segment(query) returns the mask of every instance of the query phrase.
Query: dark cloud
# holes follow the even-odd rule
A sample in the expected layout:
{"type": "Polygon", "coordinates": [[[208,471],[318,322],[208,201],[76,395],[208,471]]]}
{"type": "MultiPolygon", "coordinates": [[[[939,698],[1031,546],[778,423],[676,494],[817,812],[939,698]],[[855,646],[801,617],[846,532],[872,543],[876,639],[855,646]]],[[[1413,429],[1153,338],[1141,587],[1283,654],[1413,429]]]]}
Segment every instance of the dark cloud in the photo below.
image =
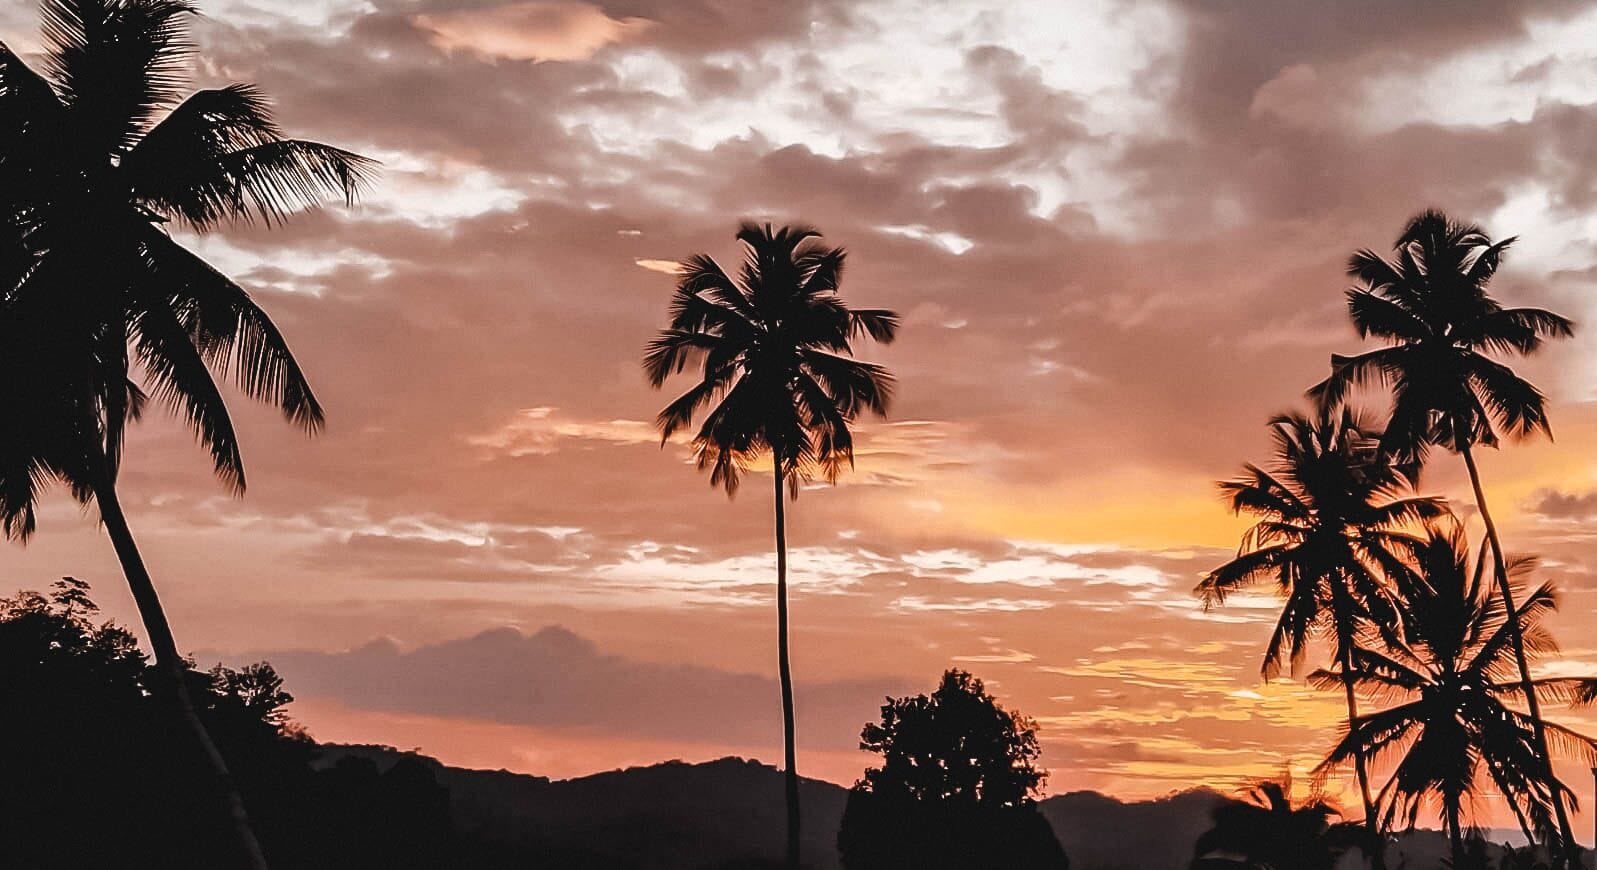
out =
{"type": "MultiPolygon", "coordinates": [[[[423,714],[648,739],[715,745],[746,745],[767,742],[781,727],[778,687],[774,679],[714,668],[644,662],[602,652],[594,642],[558,626],[547,626],[529,635],[512,628],[491,629],[467,638],[402,651],[391,641],[379,640],[340,654],[306,651],[250,653],[245,657],[271,660],[298,694],[333,698],[355,709],[423,714]]],[[[795,691],[805,743],[834,749],[849,742],[889,694],[903,694],[908,688],[894,677],[873,680],[801,681],[795,691]]]]}
{"type": "Polygon", "coordinates": [[[1564,520],[1585,519],[1597,515],[1597,491],[1571,493],[1551,488],[1539,490],[1533,494],[1527,507],[1532,512],[1546,518],[1564,520]]]}

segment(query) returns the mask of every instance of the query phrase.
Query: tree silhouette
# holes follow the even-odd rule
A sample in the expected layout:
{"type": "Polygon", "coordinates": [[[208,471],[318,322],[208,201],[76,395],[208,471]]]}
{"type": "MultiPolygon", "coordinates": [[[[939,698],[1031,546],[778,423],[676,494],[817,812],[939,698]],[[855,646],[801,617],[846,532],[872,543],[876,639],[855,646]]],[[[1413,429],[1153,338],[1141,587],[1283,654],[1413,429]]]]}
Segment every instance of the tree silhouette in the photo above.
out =
{"type": "Polygon", "coordinates": [[[735,494],[741,473],[760,457],[769,453],[774,476],[779,666],[783,710],[787,811],[787,861],[795,869],[799,862],[799,805],[788,631],[784,486],[795,499],[803,482],[819,475],[831,483],[854,458],[850,427],[862,411],[886,415],[894,381],[884,368],[852,359],[854,341],[863,335],[887,344],[895,338],[899,322],[896,313],[879,309],[849,309],[838,293],[845,253],[841,248],[824,246],[813,228],[743,224],[736,237],[745,245],[745,261],[736,281],[709,255],[695,255],[681,262],[668,325],[647,347],[643,366],[655,389],[691,364],[701,365],[699,382],[664,408],[657,419],[663,442],[691,423],[699,410],[713,404],[692,441],[699,469],[710,469],[710,483],[735,494]]]}
{"type": "Polygon", "coordinates": [[[1035,765],[1040,752],[1033,722],[1000,706],[978,679],[963,671],[949,670],[933,694],[891,699],[881,708],[881,722],[867,724],[862,731],[860,748],[882,756],[881,766],[869,768],[851,791],[838,839],[844,866],[851,868],[1067,868],[1069,863],[1046,820],[1037,811],[1035,800],[1047,775],[1035,765]]]}
{"type": "Polygon", "coordinates": [[[41,11],[46,51],[42,75],[0,43],[0,183],[5,206],[0,255],[6,290],[0,297],[0,400],[10,413],[0,437],[0,512],[7,535],[24,540],[34,530],[36,501],[44,484],[62,481],[80,502],[95,501],[126,575],[164,679],[157,686],[207,762],[247,867],[265,866],[229,772],[195,712],[170,626],[116,496],[116,480],[125,429],[153,396],[184,418],[210,453],[217,475],[237,493],[246,483],[236,436],[213,373],[231,378],[248,396],[277,405],[292,422],[314,432],[324,416],[281,334],[243,289],[183,247],[165,229],[172,222],[203,233],[233,219],[273,224],[328,195],[351,199],[372,170],[367,160],[333,147],[283,137],[262,94],[247,84],[196,92],[180,100],[192,47],[186,27],[195,8],[183,0],[45,0],[41,11]]]}
{"type": "MultiPolygon", "coordinates": [[[[1324,770],[1358,756],[1401,755],[1381,796],[1387,827],[1400,820],[1411,828],[1426,802],[1437,801],[1456,865],[1463,866],[1465,828],[1461,819],[1464,802],[1482,790],[1482,771],[1515,812],[1526,835],[1553,828],[1554,809],[1570,792],[1539,760],[1535,721],[1508,703],[1519,690],[1511,638],[1518,632],[1527,651],[1537,656],[1556,652],[1556,645],[1539,620],[1557,607],[1552,586],[1544,584],[1525,597],[1512,619],[1479,571],[1472,574],[1462,533],[1434,531],[1417,556],[1418,574],[1404,580],[1405,617],[1400,639],[1388,639],[1384,652],[1362,647],[1354,651],[1351,673],[1317,672],[1312,679],[1322,685],[1343,684],[1349,676],[1363,691],[1392,701],[1394,705],[1356,720],[1321,765],[1324,770]]],[[[1591,740],[1553,722],[1542,725],[1563,749],[1597,760],[1591,740]]],[[[1571,700],[1590,684],[1585,680],[1556,678],[1537,681],[1541,692],[1571,700]]],[[[1520,559],[1508,568],[1516,593],[1524,591],[1517,579],[1532,569],[1534,562],[1520,559]]]]}
{"type": "MultiPolygon", "coordinates": [[[[1290,413],[1271,420],[1275,457],[1268,469],[1248,464],[1246,476],[1220,485],[1233,511],[1260,518],[1244,537],[1235,558],[1206,575],[1195,590],[1207,607],[1222,604],[1229,593],[1251,584],[1274,582],[1285,602],[1266,650],[1261,671],[1266,680],[1278,674],[1284,661],[1299,665],[1311,636],[1322,630],[1331,633],[1336,661],[1347,665],[1358,635],[1368,623],[1386,631],[1397,623],[1399,607],[1386,582],[1389,574],[1404,572],[1404,558],[1420,543],[1403,529],[1446,512],[1442,503],[1435,498],[1404,497],[1404,470],[1380,455],[1376,433],[1347,409],[1323,410],[1312,418],[1290,413]]],[[[1355,768],[1369,833],[1378,833],[1365,756],[1355,754],[1355,768]]],[[[1359,719],[1352,675],[1343,686],[1349,723],[1359,719]]]]}
{"type": "MultiPolygon", "coordinates": [[[[1465,462],[1491,550],[1496,581],[1505,612],[1516,613],[1501,542],[1487,504],[1472,449],[1475,445],[1498,446],[1500,431],[1518,438],[1550,430],[1543,393],[1489,354],[1534,354],[1547,338],[1572,336],[1573,324],[1564,317],[1538,308],[1503,308],[1487,290],[1514,238],[1493,242],[1479,227],[1454,221],[1440,211],[1427,211],[1413,218],[1396,243],[1392,260],[1363,249],[1351,257],[1347,271],[1363,285],[1347,293],[1349,313],[1361,337],[1375,337],[1389,346],[1354,356],[1332,356],[1332,375],[1309,391],[1324,407],[1339,405],[1356,385],[1373,382],[1390,386],[1393,396],[1391,418],[1382,441],[1387,451],[1420,460],[1432,444],[1460,454],[1465,462]]],[[[1539,706],[1519,632],[1512,624],[1507,626],[1532,724],[1540,722],[1539,706]]],[[[1566,850],[1574,844],[1566,809],[1560,800],[1554,805],[1559,841],[1566,850]]],[[[1536,724],[1537,755],[1551,777],[1552,759],[1543,729],[1536,724]]]]}
{"type": "Polygon", "coordinates": [[[1214,826],[1200,837],[1194,848],[1193,870],[1331,870],[1352,847],[1367,845],[1368,835],[1352,823],[1332,823],[1341,813],[1318,798],[1299,805],[1292,802],[1289,780],[1286,785],[1268,781],[1256,784],[1247,793],[1248,801],[1228,801],[1214,810],[1214,826]]]}
{"type": "MultiPolygon", "coordinates": [[[[196,794],[190,783],[196,762],[184,735],[171,728],[164,702],[148,692],[164,673],[147,661],[132,635],[111,623],[97,623],[98,613],[85,584],[68,577],[46,595],[28,592],[0,600],[0,807],[0,865],[41,870],[131,866],[197,870],[214,868],[232,833],[207,822],[208,794],[196,794]]],[[[318,763],[322,751],[286,714],[292,698],[269,663],[200,672],[185,662],[185,677],[197,710],[248,798],[264,852],[275,868],[356,868],[370,870],[453,867],[444,849],[451,842],[448,796],[429,770],[410,760],[382,772],[364,758],[318,763]]],[[[464,860],[458,866],[512,866],[464,860]]]]}

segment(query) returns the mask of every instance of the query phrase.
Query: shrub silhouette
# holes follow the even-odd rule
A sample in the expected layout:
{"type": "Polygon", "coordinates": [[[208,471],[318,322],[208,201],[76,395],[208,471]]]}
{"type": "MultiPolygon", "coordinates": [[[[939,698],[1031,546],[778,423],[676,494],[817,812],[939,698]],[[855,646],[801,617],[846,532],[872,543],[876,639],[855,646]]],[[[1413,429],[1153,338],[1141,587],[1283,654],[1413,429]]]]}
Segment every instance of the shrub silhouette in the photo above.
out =
{"type": "MultiPolygon", "coordinates": [[[[26,592],[0,601],[0,866],[46,870],[93,867],[213,868],[230,847],[231,832],[211,822],[212,795],[193,784],[208,773],[149,686],[158,676],[130,633],[110,623],[96,624],[97,610],[83,582],[67,578],[48,595],[26,592]]],[[[220,666],[206,673],[189,666],[184,673],[201,719],[214,737],[249,804],[265,855],[276,868],[435,868],[449,866],[449,802],[432,771],[417,760],[403,761],[381,774],[372,762],[348,757],[325,769],[316,763],[321,750],[285,713],[291,696],[269,663],[236,670],[220,666]]]]}

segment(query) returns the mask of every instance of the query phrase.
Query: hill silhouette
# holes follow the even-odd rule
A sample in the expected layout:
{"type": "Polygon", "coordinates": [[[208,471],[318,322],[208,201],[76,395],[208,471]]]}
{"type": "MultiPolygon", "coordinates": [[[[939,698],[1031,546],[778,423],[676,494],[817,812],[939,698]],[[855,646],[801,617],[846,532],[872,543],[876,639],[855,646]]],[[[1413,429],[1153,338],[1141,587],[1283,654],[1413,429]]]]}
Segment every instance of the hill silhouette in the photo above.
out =
{"type": "MultiPolygon", "coordinates": [[[[454,830],[487,854],[537,858],[545,867],[678,868],[757,868],[781,866],[783,850],[782,775],[774,766],[734,757],[699,763],[673,761],[562,780],[498,770],[454,768],[422,754],[377,745],[323,745],[323,765],[351,756],[372,760],[381,772],[404,760],[424,763],[449,792],[454,830]]],[[[1209,789],[1194,789],[1151,800],[1123,801],[1095,792],[1073,792],[1046,798],[1038,805],[1077,870],[1187,870],[1196,838],[1211,826],[1213,809],[1234,798],[1209,789]]],[[[848,790],[830,782],[802,779],[805,865],[820,870],[840,868],[835,842],[848,790]]],[[[1391,867],[1434,867],[1446,853],[1447,841],[1438,832],[1422,831],[1400,838],[1391,867]]]]}
{"type": "MultiPolygon", "coordinates": [[[[505,852],[537,857],[554,866],[601,866],[619,868],[750,868],[781,865],[785,843],[782,775],[775,767],[731,757],[697,764],[674,761],[561,781],[513,772],[452,768],[429,757],[382,746],[326,745],[323,764],[351,755],[373,760],[381,771],[406,759],[418,759],[434,770],[438,783],[450,791],[454,827],[467,839],[504,848],[505,852]]],[[[848,793],[830,782],[806,779],[801,781],[806,866],[837,868],[835,839],[848,793]]]]}

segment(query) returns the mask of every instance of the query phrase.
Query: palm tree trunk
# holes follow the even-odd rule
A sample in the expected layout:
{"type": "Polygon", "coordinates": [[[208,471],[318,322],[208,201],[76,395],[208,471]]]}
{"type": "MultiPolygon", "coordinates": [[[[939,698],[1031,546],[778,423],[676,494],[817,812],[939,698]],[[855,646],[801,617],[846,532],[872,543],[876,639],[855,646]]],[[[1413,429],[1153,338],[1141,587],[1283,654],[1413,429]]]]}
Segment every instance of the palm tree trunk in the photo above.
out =
{"type": "Polygon", "coordinates": [[[776,542],[779,669],[783,709],[786,815],[786,859],[788,870],[797,870],[800,866],[800,810],[799,781],[796,769],[795,721],[789,647],[784,490],[785,477],[779,451],[773,450],[775,509],[775,536],[776,542]]]}
{"type": "Polygon", "coordinates": [[[1481,515],[1493,556],[1495,572],[1521,680],[1521,687],[1532,723],[1538,751],[1543,762],[1553,800],[1561,842],[1559,847],[1549,849],[1558,865],[1562,867],[1575,843],[1563,797],[1556,788],[1551,755],[1539,703],[1525,653],[1523,639],[1498,533],[1488,508],[1478,470],[1470,448],[1466,445],[1461,450],[1470,478],[1477,507],[1481,515]]]}
{"type": "Polygon", "coordinates": [[[1459,799],[1458,795],[1444,795],[1445,824],[1452,854],[1452,866],[1461,870],[1465,867],[1465,859],[1464,846],[1461,831],[1459,799]]]}
{"type": "MultiPolygon", "coordinates": [[[[1347,591],[1340,581],[1332,581],[1338,583],[1333,590],[1337,639],[1337,655],[1342,671],[1345,699],[1350,730],[1355,727],[1358,715],[1353,664],[1353,643],[1351,619],[1351,604],[1347,599],[1347,591]]],[[[1375,870],[1385,870],[1384,852],[1385,843],[1378,826],[1375,807],[1370,788],[1365,754],[1361,748],[1354,748],[1355,769],[1363,805],[1365,825],[1374,852],[1369,855],[1375,870]]]]}
{"type": "Polygon", "coordinates": [[[165,613],[122,510],[110,474],[102,472],[95,487],[95,495],[103,523],[120,561],[154,653],[161,694],[165,695],[180,730],[190,738],[202,759],[218,799],[223,804],[237,849],[236,866],[250,870],[267,870],[268,865],[250,824],[243,802],[224,760],[198,716],[186,684],[186,665],[179,653],[165,613]]]}

